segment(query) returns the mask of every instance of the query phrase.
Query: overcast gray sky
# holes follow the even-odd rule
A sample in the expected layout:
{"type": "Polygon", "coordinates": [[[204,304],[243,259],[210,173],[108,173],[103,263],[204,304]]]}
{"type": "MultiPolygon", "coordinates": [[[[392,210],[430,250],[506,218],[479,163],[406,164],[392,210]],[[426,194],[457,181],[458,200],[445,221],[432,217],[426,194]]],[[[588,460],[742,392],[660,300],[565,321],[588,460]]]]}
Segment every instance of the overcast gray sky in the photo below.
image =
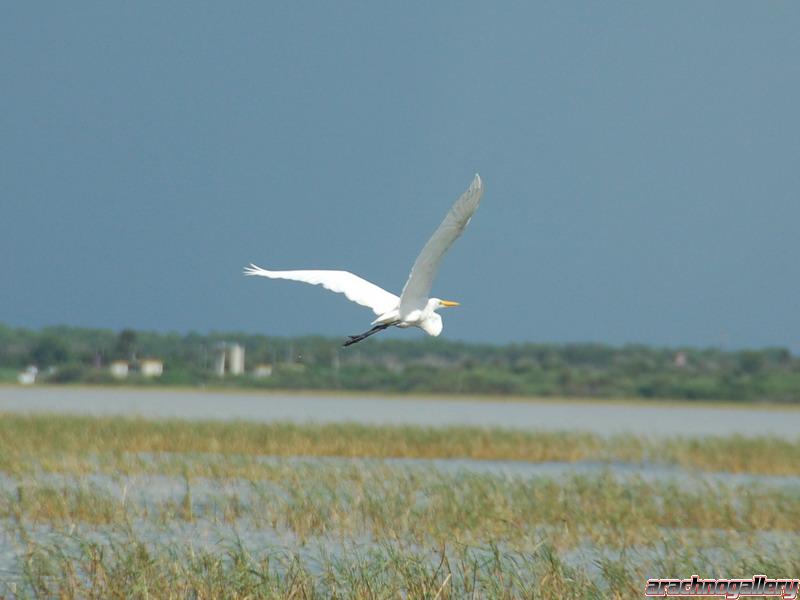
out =
{"type": "Polygon", "coordinates": [[[22,326],[57,324],[173,330],[240,330],[270,334],[351,334],[365,329],[372,313],[315,287],[241,277],[241,268],[251,261],[269,268],[346,268],[399,293],[418,250],[477,170],[484,177],[487,193],[467,232],[446,258],[433,292],[463,305],[444,313],[446,337],[469,340],[641,342],[672,345],[787,346],[800,351],[798,227],[800,216],[800,4],[787,2],[551,3],[265,3],[19,3],[6,4],[0,27],[0,322],[22,326]]]}

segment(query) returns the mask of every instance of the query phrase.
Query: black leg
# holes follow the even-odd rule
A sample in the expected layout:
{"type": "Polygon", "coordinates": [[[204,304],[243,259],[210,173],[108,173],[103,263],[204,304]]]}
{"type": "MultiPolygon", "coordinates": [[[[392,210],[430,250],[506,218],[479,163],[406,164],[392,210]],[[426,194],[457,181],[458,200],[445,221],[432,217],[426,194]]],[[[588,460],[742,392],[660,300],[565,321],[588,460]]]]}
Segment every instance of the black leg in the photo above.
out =
{"type": "Polygon", "coordinates": [[[344,342],[343,347],[346,347],[362,340],[391,326],[388,322],[387,324],[383,324],[374,326],[373,328],[366,332],[358,335],[352,336],[348,336],[348,339],[344,342]]]}

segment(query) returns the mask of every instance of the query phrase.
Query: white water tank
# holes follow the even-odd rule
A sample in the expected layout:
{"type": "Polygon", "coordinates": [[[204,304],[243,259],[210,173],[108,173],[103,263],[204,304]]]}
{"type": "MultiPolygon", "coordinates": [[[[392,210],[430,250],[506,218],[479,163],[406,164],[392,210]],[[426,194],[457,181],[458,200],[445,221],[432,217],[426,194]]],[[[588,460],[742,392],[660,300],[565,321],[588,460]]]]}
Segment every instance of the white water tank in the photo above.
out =
{"type": "Polygon", "coordinates": [[[229,373],[233,375],[239,375],[244,374],[245,368],[245,349],[242,345],[236,344],[231,344],[227,346],[228,369],[229,373]]]}

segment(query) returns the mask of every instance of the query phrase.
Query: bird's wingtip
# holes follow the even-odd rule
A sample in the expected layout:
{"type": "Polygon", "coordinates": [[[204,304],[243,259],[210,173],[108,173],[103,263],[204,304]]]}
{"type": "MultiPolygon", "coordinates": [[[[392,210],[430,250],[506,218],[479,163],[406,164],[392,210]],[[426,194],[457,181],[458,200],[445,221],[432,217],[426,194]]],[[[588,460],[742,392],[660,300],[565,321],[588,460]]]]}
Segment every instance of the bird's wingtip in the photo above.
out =
{"type": "Polygon", "coordinates": [[[251,265],[244,267],[243,272],[244,275],[249,276],[256,275],[260,269],[259,267],[252,263],[249,264],[251,265]]]}

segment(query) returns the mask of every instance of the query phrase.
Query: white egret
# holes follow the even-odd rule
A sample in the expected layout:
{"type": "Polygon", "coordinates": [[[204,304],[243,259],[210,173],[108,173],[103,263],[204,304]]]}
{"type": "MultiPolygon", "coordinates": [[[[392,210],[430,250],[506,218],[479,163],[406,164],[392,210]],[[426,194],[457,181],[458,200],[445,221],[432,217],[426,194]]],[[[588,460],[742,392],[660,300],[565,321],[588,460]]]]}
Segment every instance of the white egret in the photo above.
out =
{"type": "Polygon", "coordinates": [[[253,264],[244,269],[245,275],[298,281],[321,286],[331,291],[344,294],[349,300],[372,309],[378,317],[371,323],[373,327],[365,333],[348,337],[345,346],[358,342],[373,334],[392,326],[403,328],[415,326],[432,336],[438,336],[443,329],[442,318],[435,312],[441,308],[458,306],[459,303],[428,296],[443,256],[465,229],[478,206],[483,193],[483,186],[480,176],[476,174],[468,190],[459,197],[418,256],[400,296],[394,294],[350,272],[338,270],[296,270],[276,271],[263,269],[253,264]]]}

